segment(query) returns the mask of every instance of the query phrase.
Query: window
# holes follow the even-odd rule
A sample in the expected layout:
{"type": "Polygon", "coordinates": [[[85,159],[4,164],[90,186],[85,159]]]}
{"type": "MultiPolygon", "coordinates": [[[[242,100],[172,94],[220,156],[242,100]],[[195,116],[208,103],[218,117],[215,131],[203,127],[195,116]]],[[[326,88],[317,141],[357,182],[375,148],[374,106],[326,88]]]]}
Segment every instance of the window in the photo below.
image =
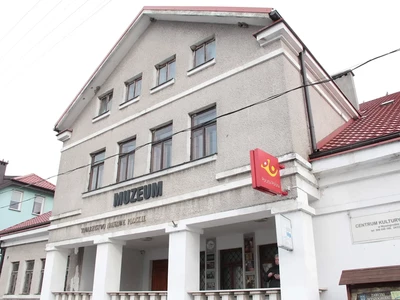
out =
{"type": "Polygon", "coordinates": [[[216,116],[216,108],[215,107],[192,115],[191,149],[191,156],[192,160],[200,158],[206,156],[214,154],[217,152],[217,143],[216,116]]]}
{"type": "Polygon", "coordinates": [[[99,98],[100,102],[99,115],[103,114],[109,111],[111,106],[111,101],[113,96],[113,92],[110,92],[104,95],[99,98]]]}
{"type": "Polygon", "coordinates": [[[158,77],[157,84],[160,85],[174,78],[175,76],[175,70],[176,60],[174,57],[173,59],[163,64],[161,64],[156,67],[158,72],[158,77]]]}
{"type": "Polygon", "coordinates": [[[8,294],[15,294],[15,291],[18,274],[19,264],[19,262],[13,262],[12,264],[10,281],[9,285],[8,294]]]}
{"type": "Polygon", "coordinates": [[[134,168],[135,149],[136,145],[136,141],[137,140],[133,139],[122,143],[120,143],[118,170],[118,176],[117,181],[120,182],[129,179],[133,178],[134,168]]]}
{"type": "Polygon", "coordinates": [[[69,268],[70,266],[70,255],[68,255],[67,260],[66,272],[65,273],[64,288],[64,289],[62,290],[67,291],[68,285],[69,268]]]}
{"type": "Polygon", "coordinates": [[[135,79],[132,81],[126,83],[127,89],[127,96],[125,101],[129,101],[137,97],[141,94],[142,78],[143,77],[138,77],[140,78],[135,79]]]}
{"type": "Polygon", "coordinates": [[[23,196],[23,192],[14,190],[12,192],[10,204],[9,208],[13,210],[20,210],[21,208],[21,204],[23,196]]]}
{"type": "Polygon", "coordinates": [[[44,206],[44,202],[45,198],[41,196],[37,196],[36,194],[34,201],[33,207],[32,214],[38,215],[42,213],[43,211],[44,206]]]}
{"type": "Polygon", "coordinates": [[[215,44],[215,39],[213,39],[205,42],[201,44],[196,46],[194,49],[194,67],[196,67],[215,58],[216,53],[215,44]]]}
{"type": "Polygon", "coordinates": [[[94,190],[100,188],[102,185],[102,180],[104,169],[104,167],[105,151],[102,151],[95,154],[92,154],[92,160],[90,177],[89,190],[94,190]]]}
{"type": "Polygon", "coordinates": [[[46,259],[41,259],[41,266],[40,277],[39,281],[38,294],[41,294],[41,292],[43,281],[44,276],[45,266],[46,259]]]}
{"type": "Polygon", "coordinates": [[[171,166],[172,141],[172,124],[166,126],[153,131],[152,144],[152,149],[151,170],[152,172],[167,168],[171,166]]]}
{"type": "Polygon", "coordinates": [[[34,260],[33,260],[26,261],[26,263],[25,277],[24,281],[22,294],[30,294],[30,291],[32,279],[34,266],[34,260]]]}

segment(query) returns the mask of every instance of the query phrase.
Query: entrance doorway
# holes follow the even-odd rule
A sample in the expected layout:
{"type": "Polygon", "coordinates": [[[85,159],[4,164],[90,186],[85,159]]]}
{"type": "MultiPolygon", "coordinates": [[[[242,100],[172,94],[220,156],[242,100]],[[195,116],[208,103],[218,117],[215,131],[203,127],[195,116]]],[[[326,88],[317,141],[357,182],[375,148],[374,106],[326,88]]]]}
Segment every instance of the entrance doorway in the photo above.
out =
{"type": "Polygon", "coordinates": [[[220,267],[221,281],[220,283],[221,289],[243,289],[243,267],[242,252],[242,248],[236,248],[238,249],[220,250],[220,267]]]}
{"type": "Polygon", "coordinates": [[[168,277],[168,260],[166,259],[164,260],[153,260],[152,263],[152,286],[151,284],[152,291],[167,291],[168,277]]]}

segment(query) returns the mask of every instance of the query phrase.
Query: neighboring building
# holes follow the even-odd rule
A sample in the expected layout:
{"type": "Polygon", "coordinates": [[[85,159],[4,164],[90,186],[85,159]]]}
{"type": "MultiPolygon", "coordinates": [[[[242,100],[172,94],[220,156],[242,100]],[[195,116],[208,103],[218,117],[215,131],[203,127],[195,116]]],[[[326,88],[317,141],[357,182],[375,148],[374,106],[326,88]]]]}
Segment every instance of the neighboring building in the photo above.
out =
{"type": "Polygon", "coordinates": [[[50,224],[51,211],[31,219],[0,231],[0,246],[5,258],[0,268],[0,299],[40,299],[40,293],[43,281],[46,253],[45,249],[48,239],[48,227],[50,224]]]}
{"type": "MultiPolygon", "coordinates": [[[[380,166],[368,163],[372,173],[359,180],[338,182],[359,168],[357,174],[369,174],[362,163],[352,166],[346,156],[360,153],[364,160],[375,160],[362,154],[377,147],[399,146],[395,139],[385,144],[329,157],[330,149],[343,142],[344,128],[357,128],[367,117],[356,109],[356,98],[349,73],[337,75],[338,84],[330,81],[285,93],[308,82],[315,82],[329,76],[279,14],[271,9],[204,7],[145,7],[103,61],[56,124],[59,139],[63,142],[60,171],[67,173],[59,178],[49,233],[41,299],[92,299],[96,300],[151,299],[188,300],[209,299],[271,299],[344,299],[347,289],[338,285],[341,271],[362,266],[398,265],[396,257],[369,263],[370,257],[361,258],[364,253],[375,253],[375,244],[353,245],[349,239],[350,223],[344,211],[361,208],[361,197],[355,207],[352,200],[365,194],[355,190],[373,176],[380,166]],[[281,171],[282,185],[288,195],[271,196],[252,189],[249,150],[260,148],[276,156],[286,168],[281,171]],[[277,241],[283,232],[278,222],[283,216],[291,220],[293,251],[277,248],[277,241]],[[269,288],[266,270],[271,266],[278,251],[280,260],[281,288],[269,288]],[[337,189],[341,184],[354,184],[354,194],[337,189]],[[342,158],[344,168],[335,170],[330,163],[336,158],[342,158]],[[343,243],[346,250],[335,251],[343,243]],[[324,179],[333,176],[334,184],[324,179]],[[353,258],[343,259],[344,252],[353,258]],[[346,91],[347,98],[339,87],[346,91]]],[[[392,169],[382,186],[398,179],[398,171],[392,169]]],[[[398,156],[390,156],[392,165],[395,169],[398,156]]],[[[379,244],[397,247],[397,243],[392,241],[379,244]]],[[[380,189],[369,193],[381,194],[380,189]]]]}
{"type": "Polygon", "coordinates": [[[34,174],[31,174],[23,176],[9,176],[5,175],[8,162],[0,161],[0,209],[1,213],[0,224],[0,230],[4,229],[16,224],[32,218],[34,216],[36,216],[52,210],[55,189],[55,185],[34,174]]]}

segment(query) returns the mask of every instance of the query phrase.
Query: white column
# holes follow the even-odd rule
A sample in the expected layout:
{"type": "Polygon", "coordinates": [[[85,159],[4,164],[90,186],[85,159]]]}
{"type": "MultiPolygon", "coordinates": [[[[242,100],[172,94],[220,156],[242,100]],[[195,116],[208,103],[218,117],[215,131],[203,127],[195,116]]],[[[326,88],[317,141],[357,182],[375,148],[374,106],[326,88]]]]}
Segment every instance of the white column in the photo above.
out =
{"type": "Polygon", "coordinates": [[[95,267],[93,289],[93,294],[92,299],[99,300],[108,300],[109,298],[106,292],[112,292],[119,291],[120,287],[121,266],[122,260],[122,250],[124,243],[123,241],[115,241],[108,239],[103,239],[94,242],[98,245],[97,246],[95,267]]]}
{"type": "Polygon", "coordinates": [[[169,235],[169,250],[168,273],[168,299],[179,300],[191,300],[191,296],[187,292],[199,290],[200,253],[200,235],[204,232],[200,229],[192,228],[185,226],[177,226],[179,227],[167,228],[166,231],[169,235]]]}
{"type": "MultiPolygon", "coordinates": [[[[312,215],[314,210],[307,203],[307,194],[301,191],[298,191],[299,210],[288,212],[283,212],[282,215],[291,220],[293,244],[293,251],[289,251],[279,248],[280,274],[282,300],[288,300],[292,299],[301,300],[320,300],[319,293],[318,279],[314,240],[312,215]]],[[[279,228],[277,228],[277,235],[282,234],[279,228]]]]}
{"type": "Polygon", "coordinates": [[[68,255],[68,249],[58,249],[54,247],[47,247],[46,250],[47,251],[45,269],[40,300],[54,300],[55,296],[51,292],[58,292],[63,291],[64,287],[68,255]]]}

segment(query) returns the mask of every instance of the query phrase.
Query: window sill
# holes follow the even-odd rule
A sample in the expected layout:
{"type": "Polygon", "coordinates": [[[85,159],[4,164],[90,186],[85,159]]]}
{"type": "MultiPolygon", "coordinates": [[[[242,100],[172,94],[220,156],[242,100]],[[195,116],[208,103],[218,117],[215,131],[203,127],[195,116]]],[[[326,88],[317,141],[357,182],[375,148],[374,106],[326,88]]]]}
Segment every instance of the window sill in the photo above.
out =
{"type": "Polygon", "coordinates": [[[141,95],[137,96],[134,98],[128,101],[126,101],[120,104],[119,107],[120,110],[130,105],[139,101],[140,100],[140,96],[141,95]]]}
{"type": "Polygon", "coordinates": [[[212,59],[200,65],[195,67],[190,70],[187,71],[187,76],[191,76],[211,66],[215,64],[216,62],[215,58],[212,59]]]}
{"type": "Polygon", "coordinates": [[[175,83],[175,78],[173,78],[168,81],[167,81],[162,84],[155,87],[150,90],[150,94],[153,94],[171,85],[175,83]]]}
{"type": "Polygon", "coordinates": [[[9,210],[18,212],[22,212],[20,211],[22,210],[18,209],[9,208],[9,210]]]}
{"type": "Polygon", "coordinates": [[[110,111],[108,111],[104,113],[100,115],[99,115],[92,119],[92,123],[94,123],[103,119],[109,116],[110,115],[110,111]]]}

